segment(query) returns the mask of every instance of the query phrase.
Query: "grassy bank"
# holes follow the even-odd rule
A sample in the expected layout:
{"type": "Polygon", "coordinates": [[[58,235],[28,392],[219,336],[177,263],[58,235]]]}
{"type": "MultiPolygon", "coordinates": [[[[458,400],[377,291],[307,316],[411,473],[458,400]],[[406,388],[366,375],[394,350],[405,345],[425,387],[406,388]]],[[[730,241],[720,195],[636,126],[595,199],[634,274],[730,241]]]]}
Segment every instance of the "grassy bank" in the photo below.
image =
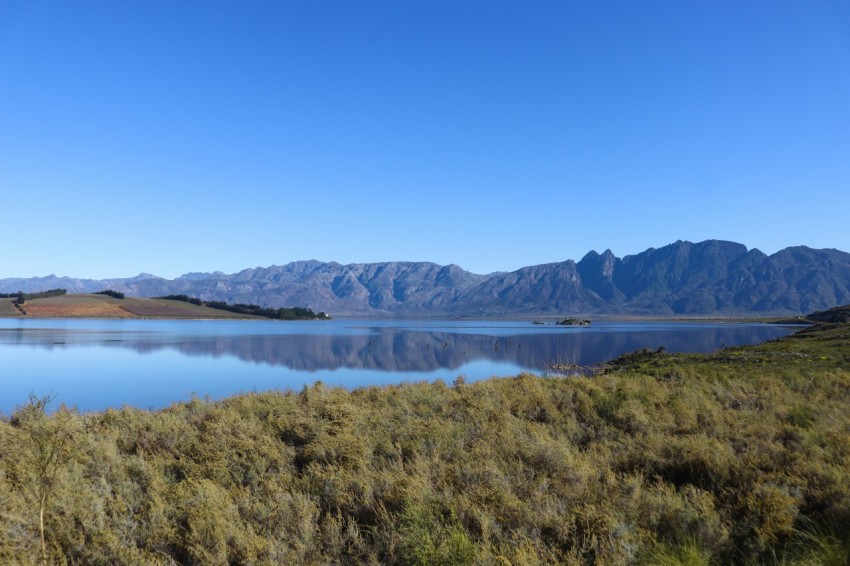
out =
{"type": "Polygon", "coordinates": [[[348,391],[317,385],[299,392],[247,394],[214,403],[195,400],[152,413],[128,408],[87,415],[61,409],[47,416],[38,399],[0,423],[0,563],[153,564],[284,564],[288,563],[507,564],[725,564],[847,564],[850,549],[850,326],[836,325],[809,329],[779,341],[702,356],[645,352],[623,357],[598,378],[545,379],[527,375],[468,384],[415,384],[348,391]]]}

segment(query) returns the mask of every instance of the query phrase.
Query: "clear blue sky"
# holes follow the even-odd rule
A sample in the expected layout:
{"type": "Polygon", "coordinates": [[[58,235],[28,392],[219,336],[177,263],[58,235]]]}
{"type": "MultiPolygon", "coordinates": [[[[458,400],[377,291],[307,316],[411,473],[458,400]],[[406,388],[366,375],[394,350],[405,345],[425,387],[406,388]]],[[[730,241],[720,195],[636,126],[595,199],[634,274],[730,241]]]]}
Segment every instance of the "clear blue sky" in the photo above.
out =
{"type": "Polygon", "coordinates": [[[626,255],[679,240],[728,239],[771,253],[790,244],[850,250],[850,9],[848,1],[629,1],[614,2],[390,1],[228,2],[3,0],[0,4],[0,250],[0,277],[56,274],[88,277],[131,276],[143,271],[169,277],[192,271],[234,271],[303,259],[348,262],[422,260],[455,264],[480,273],[581,257],[590,249],[626,255]]]}

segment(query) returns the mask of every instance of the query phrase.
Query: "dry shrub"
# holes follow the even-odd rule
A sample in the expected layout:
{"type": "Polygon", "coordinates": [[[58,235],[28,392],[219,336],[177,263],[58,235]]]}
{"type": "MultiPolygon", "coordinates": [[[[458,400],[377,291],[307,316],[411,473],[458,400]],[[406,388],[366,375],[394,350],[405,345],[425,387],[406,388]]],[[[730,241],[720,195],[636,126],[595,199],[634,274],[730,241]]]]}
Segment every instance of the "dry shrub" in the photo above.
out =
{"type": "Polygon", "coordinates": [[[302,391],[239,395],[216,403],[196,399],[154,412],[124,408],[86,416],[62,409],[51,415],[26,407],[0,424],[0,563],[43,563],[39,509],[44,494],[45,553],[49,562],[107,564],[240,563],[275,564],[374,563],[590,564],[770,562],[771,557],[842,556],[847,528],[806,542],[798,535],[807,524],[850,524],[850,373],[836,362],[850,350],[847,340],[824,335],[801,344],[786,340],[738,351],[733,362],[706,356],[654,355],[601,377],[545,379],[528,375],[449,387],[442,383],[419,383],[348,391],[317,384],[302,391]],[[806,364],[769,364],[790,352],[814,352],[806,364]],[[52,445],[60,456],[43,465],[52,445]]]}

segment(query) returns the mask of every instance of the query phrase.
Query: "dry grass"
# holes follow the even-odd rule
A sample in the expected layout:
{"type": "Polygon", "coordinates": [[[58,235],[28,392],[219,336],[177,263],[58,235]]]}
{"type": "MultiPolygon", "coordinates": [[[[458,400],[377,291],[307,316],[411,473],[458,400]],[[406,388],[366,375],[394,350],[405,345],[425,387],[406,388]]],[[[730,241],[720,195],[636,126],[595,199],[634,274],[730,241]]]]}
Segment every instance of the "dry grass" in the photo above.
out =
{"type": "Polygon", "coordinates": [[[60,306],[82,304],[118,304],[119,300],[106,296],[90,294],[68,294],[53,297],[33,299],[25,303],[28,305],[36,304],[47,305],[55,305],[60,306]]]}
{"type": "Polygon", "coordinates": [[[14,299],[8,298],[10,299],[0,299],[0,317],[15,317],[20,315],[20,313],[14,305],[13,303],[14,299]]]}
{"type": "MultiPolygon", "coordinates": [[[[27,301],[24,305],[27,318],[138,318],[235,319],[258,318],[177,301],[135,298],[119,299],[105,295],[73,294],[27,301]]],[[[12,303],[12,299],[1,299],[0,304],[0,317],[20,316],[12,303]]]]}
{"type": "Polygon", "coordinates": [[[58,297],[49,299],[38,299],[26,302],[24,308],[28,317],[41,318],[129,318],[134,316],[118,305],[96,300],[54,301],[65,297],[58,297]]]}
{"type": "Polygon", "coordinates": [[[158,299],[138,299],[134,298],[122,300],[121,306],[132,314],[143,317],[184,318],[222,318],[233,319],[256,318],[248,316],[178,301],[158,299]]]}

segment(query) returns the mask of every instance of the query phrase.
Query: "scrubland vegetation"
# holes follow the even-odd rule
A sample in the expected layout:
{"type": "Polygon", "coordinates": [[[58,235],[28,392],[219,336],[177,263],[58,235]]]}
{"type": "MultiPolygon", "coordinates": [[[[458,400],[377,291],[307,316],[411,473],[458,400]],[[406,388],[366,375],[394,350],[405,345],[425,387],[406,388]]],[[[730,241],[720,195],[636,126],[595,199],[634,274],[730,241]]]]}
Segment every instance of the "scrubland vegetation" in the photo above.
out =
{"type": "Polygon", "coordinates": [[[113,564],[323,564],[374,563],[409,564],[848,564],[850,551],[850,326],[834,325],[809,329],[776,342],[704,355],[679,355],[645,351],[621,358],[594,378],[542,378],[529,375],[465,384],[423,383],[346,391],[317,384],[302,391],[245,394],[214,403],[198,399],[153,412],[126,408],[85,415],[63,408],[47,415],[43,400],[34,399],[0,423],[0,563],[113,564]]]}

